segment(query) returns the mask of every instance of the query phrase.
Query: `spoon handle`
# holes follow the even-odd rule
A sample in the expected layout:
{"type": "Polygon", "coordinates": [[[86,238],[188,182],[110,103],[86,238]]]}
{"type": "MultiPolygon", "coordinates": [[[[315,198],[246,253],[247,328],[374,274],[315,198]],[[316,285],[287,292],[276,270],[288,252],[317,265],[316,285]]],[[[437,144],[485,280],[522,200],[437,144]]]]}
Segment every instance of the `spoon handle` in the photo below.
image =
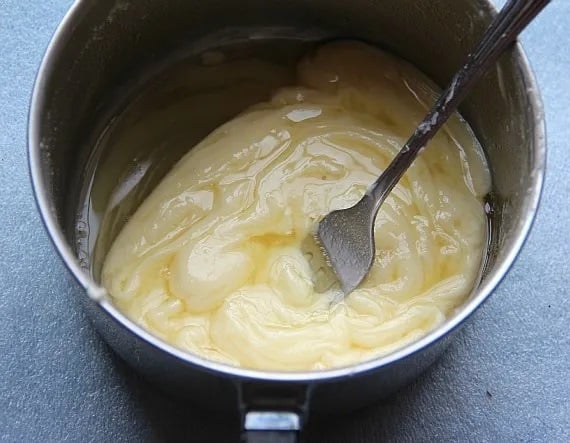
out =
{"type": "Polygon", "coordinates": [[[367,197],[372,199],[375,214],[387,196],[427,143],[455,110],[474,85],[510,44],[514,42],[519,34],[551,0],[509,0],[490,25],[474,52],[469,55],[466,62],[452,79],[430,111],[406,143],[378,179],[372,184],[367,193],[367,197]]]}

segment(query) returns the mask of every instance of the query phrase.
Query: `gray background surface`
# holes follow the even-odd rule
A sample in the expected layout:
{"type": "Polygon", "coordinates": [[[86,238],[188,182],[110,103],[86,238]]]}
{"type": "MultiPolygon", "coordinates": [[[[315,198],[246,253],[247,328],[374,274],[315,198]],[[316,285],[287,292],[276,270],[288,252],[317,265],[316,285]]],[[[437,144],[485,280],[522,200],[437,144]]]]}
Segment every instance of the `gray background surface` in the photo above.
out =
{"type": "MultiPolygon", "coordinates": [[[[37,214],[29,184],[26,153],[26,117],[33,80],[46,45],[72,0],[0,0],[0,438],[4,441],[24,442],[39,441],[231,441],[232,430],[224,419],[163,395],[120,361],[100,339],[80,309],[65,270],[51,246],[37,214]]],[[[408,441],[570,441],[570,309],[568,301],[570,250],[570,187],[568,183],[570,126],[570,0],[555,0],[521,38],[542,90],[547,117],[549,154],[546,184],[539,214],[530,237],[514,267],[495,294],[475,316],[439,362],[416,382],[383,402],[352,415],[311,425],[308,441],[339,442],[408,441]]]]}

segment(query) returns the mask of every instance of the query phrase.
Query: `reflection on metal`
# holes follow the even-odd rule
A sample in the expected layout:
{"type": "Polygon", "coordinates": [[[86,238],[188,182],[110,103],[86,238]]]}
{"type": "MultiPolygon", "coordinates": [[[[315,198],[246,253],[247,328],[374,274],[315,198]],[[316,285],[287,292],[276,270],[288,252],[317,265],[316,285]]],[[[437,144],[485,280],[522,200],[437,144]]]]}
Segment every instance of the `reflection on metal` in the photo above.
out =
{"type": "Polygon", "coordinates": [[[296,431],[300,430],[300,417],[296,413],[288,412],[263,412],[251,411],[246,414],[245,421],[245,430],[289,430],[296,431]]]}

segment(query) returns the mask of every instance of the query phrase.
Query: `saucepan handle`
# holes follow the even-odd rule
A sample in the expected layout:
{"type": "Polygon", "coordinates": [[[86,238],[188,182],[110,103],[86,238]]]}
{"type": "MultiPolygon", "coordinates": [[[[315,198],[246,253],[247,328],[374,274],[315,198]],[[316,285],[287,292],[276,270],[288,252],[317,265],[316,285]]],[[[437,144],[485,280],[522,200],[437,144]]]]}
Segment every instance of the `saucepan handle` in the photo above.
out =
{"type": "Polygon", "coordinates": [[[301,441],[301,432],[307,416],[310,393],[310,386],[304,385],[278,384],[248,381],[238,384],[242,420],[242,443],[297,443],[301,441]]]}
{"type": "Polygon", "coordinates": [[[298,443],[299,441],[302,423],[302,419],[298,413],[283,411],[250,411],[245,414],[243,427],[242,440],[245,443],[298,443]]]}

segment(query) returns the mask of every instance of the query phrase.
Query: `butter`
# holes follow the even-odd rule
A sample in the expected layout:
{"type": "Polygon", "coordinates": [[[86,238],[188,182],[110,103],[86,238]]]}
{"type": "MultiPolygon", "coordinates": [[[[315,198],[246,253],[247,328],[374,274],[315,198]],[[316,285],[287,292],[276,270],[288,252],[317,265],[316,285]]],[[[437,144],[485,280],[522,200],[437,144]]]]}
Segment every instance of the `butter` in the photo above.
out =
{"type": "Polygon", "coordinates": [[[437,95],[433,84],[412,66],[383,51],[355,42],[338,42],[325,45],[298,63],[297,85],[277,90],[270,101],[253,106],[225,124],[188,151],[139,208],[114,243],[103,264],[102,283],[118,307],[138,323],[166,341],[186,351],[229,364],[267,370],[315,370],[342,366],[384,355],[414,341],[443,323],[464,301],[476,282],[486,241],[486,220],[482,199],[490,191],[490,176],[481,148],[465,121],[455,114],[408,171],[381,208],[375,224],[376,256],[369,276],[360,287],[344,300],[339,298],[338,284],[322,262],[322,256],[310,239],[319,219],[329,211],[354,205],[404,143],[437,95]]]}

